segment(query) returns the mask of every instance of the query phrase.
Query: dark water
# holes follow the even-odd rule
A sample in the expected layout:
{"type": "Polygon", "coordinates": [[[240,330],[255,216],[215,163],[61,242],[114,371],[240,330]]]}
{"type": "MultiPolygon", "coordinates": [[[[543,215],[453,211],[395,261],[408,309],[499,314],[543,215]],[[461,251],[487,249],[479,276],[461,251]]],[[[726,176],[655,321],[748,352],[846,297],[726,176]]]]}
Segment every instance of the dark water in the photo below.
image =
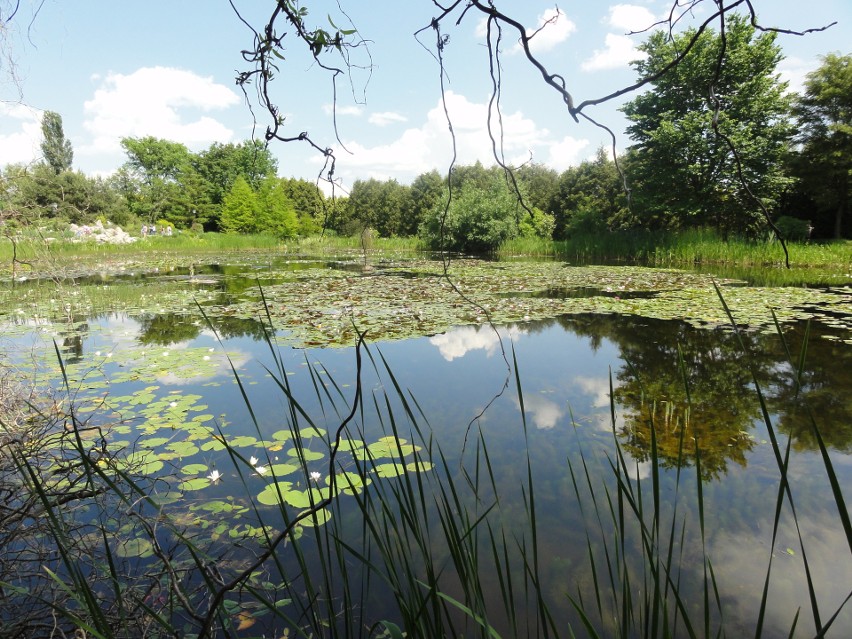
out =
{"type": "MultiPolygon", "coordinates": [[[[487,443],[507,526],[511,530],[514,510],[522,511],[527,458],[533,470],[544,590],[559,622],[581,627],[564,594],[591,591],[592,578],[587,559],[589,520],[584,525],[567,469],[588,459],[602,486],[613,485],[607,462],[614,454],[613,436],[619,441],[637,480],[648,482],[652,470],[650,423],[657,427],[663,517],[677,508],[692,530],[680,553],[695,553],[696,504],[675,496],[675,482],[696,485],[695,442],[699,451],[706,519],[706,553],[712,560],[730,637],[752,632],[768,562],[774,556],[765,636],[786,636],[796,610],[802,609],[799,630],[806,637],[813,627],[798,535],[803,537],[823,620],[835,612],[852,588],[852,556],[837,513],[812,426],[814,420],[826,444],[847,504],[852,500],[852,348],[835,329],[814,325],[802,358],[805,324],[789,326],[784,334],[792,359],[778,334],[744,334],[744,344],[729,331],[697,329],[685,323],[609,315],[587,315],[501,327],[498,333],[487,327],[461,327],[436,336],[370,345],[386,359],[399,385],[412,392],[452,470],[469,464],[470,432],[480,432],[487,443]],[[783,448],[790,441],[789,473],[799,532],[786,503],[775,548],[771,547],[779,473],[757,388],[783,448]],[[518,377],[508,363],[517,360],[518,377]]],[[[226,350],[239,373],[264,439],[283,426],[284,399],[262,365],[275,366],[260,325],[247,320],[217,320],[222,343],[186,315],[116,315],[88,319],[86,330],[65,338],[60,344],[68,360],[83,362],[95,354],[142,348],[171,351],[171,356],[194,349],[226,350]]],[[[333,429],[340,417],[317,404],[317,379],[334,379],[327,386],[345,414],[355,381],[354,349],[298,350],[279,350],[292,393],[321,424],[333,429]]],[[[165,364],[155,379],[160,393],[202,395],[206,413],[227,418],[230,436],[257,434],[228,365],[194,375],[174,375],[165,364]]],[[[368,397],[389,386],[388,377],[366,370],[363,382],[368,397]]],[[[852,637],[852,613],[844,608],[828,636],[852,637]]],[[[684,569],[685,597],[701,597],[688,583],[705,569],[699,557],[684,569]]],[[[150,381],[125,381],[109,387],[114,396],[141,391],[150,381]]],[[[225,453],[207,452],[197,458],[231,475],[225,453]]],[[[231,496],[237,482],[225,481],[208,489],[205,499],[231,496]]],[[[37,337],[26,334],[9,340],[22,352],[30,350],[37,337]]],[[[366,438],[382,434],[372,431],[369,406],[361,423],[366,438]]],[[[103,359],[106,377],[126,366],[103,359]]],[[[204,276],[226,277],[213,269],[204,276]]],[[[499,603],[496,589],[487,595],[499,603]]]]}

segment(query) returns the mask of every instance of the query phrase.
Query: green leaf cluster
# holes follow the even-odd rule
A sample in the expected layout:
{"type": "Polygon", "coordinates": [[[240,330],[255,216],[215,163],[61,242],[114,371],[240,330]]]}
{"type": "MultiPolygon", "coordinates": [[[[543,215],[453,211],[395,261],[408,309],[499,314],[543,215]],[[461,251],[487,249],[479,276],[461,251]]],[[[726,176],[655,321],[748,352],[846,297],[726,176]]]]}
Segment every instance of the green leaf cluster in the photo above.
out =
{"type": "Polygon", "coordinates": [[[634,209],[646,226],[661,228],[714,227],[726,235],[754,233],[761,226],[760,207],[751,195],[772,206],[785,183],[782,160],[790,134],[789,99],[785,94],[786,84],[779,81],[776,68],[782,56],[774,33],[759,33],[742,15],[728,14],[723,32],[687,30],[671,38],[667,32],[657,31],[639,48],[646,57],[633,64],[641,79],[649,79],[653,89],[636,97],[622,108],[631,122],[627,132],[635,142],[629,165],[634,209]],[[694,38],[694,43],[678,65],[667,73],[659,74],[688,48],[694,38]]]}

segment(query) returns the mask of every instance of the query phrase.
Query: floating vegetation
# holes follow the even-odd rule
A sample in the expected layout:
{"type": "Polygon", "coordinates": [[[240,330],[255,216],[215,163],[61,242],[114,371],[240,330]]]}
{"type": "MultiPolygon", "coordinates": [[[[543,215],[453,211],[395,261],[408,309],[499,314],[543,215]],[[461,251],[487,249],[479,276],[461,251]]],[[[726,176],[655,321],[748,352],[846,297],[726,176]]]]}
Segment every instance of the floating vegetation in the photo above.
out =
{"type": "Polygon", "coordinates": [[[11,335],[39,330],[46,333],[74,332],[72,319],[120,310],[142,326],[138,340],[151,346],[142,361],[128,362],[127,353],[115,352],[110,356],[131,369],[180,375],[192,370],[201,374],[216,368],[215,358],[201,352],[191,361],[185,353],[180,363],[171,364],[174,353],[166,346],[198,336],[201,331],[199,304],[215,329],[224,336],[252,335],[261,339],[267,319],[289,345],[300,346],[353,346],[358,331],[367,330],[372,341],[436,334],[454,326],[486,323],[488,315],[497,324],[543,319],[569,314],[616,313],[659,319],[679,319],[701,327],[727,326],[727,318],[713,286],[719,284],[739,324],[767,332],[773,328],[772,310],[782,324],[812,318],[852,332],[852,289],[849,285],[824,288],[747,286],[742,280],[725,279],[702,273],[631,266],[572,266],[557,262],[490,262],[458,259],[450,265],[451,282],[476,304],[464,302],[442,274],[439,262],[424,260],[386,261],[363,273],[312,261],[301,263],[270,259],[263,266],[263,300],[259,293],[256,262],[222,268],[214,287],[198,288],[190,279],[169,279],[168,272],[145,280],[145,286],[121,282],[99,286],[77,286],[63,292],[50,283],[0,293],[0,320],[11,335]],[[168,322],[155,321],[157,317],[169,317],[168,322]]]}

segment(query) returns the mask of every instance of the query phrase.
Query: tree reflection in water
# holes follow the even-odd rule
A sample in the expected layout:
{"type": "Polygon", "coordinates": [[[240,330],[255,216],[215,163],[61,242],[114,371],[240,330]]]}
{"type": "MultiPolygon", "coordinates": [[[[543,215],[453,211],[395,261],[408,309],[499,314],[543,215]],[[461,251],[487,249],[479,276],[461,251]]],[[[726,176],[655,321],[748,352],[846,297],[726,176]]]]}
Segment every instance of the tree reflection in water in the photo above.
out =
{"type": "MultiPolygon", "coordinates": [[[[776,426],[793,437],[797,449],[816,448],[810,415],[814,416],[827,445],[848,452],[852,438],[852,396],[842,390],[852,387],[852,349],[821,334],[811,333],[803,370],[801,392],[797,392],[796,377],[778,334],[744,333],[745,354],[738,338],[730,330],[698,328],[683,322],[655,320],[621,315],[566,316],[558,320],[566,329],[589,338],[593,345],[607,339],[617,345],[624,363],[614,374],[614,398],[624,417],[618,432],[626,450],[639,462],[649,461],[652,424],[656,429],[657,449],[662,466],[694,465],[696,447],[700,455],[703,474],[708,480],[723,475],[731,462],[746,466],[746,454],[754,445],[755,421],[761,419],[761,408],[753,381],[755,377],[765,395],[776,426]]],[[[803,326],[792,327],[785,335],[796,358],[803,340],[803,326]]]]}

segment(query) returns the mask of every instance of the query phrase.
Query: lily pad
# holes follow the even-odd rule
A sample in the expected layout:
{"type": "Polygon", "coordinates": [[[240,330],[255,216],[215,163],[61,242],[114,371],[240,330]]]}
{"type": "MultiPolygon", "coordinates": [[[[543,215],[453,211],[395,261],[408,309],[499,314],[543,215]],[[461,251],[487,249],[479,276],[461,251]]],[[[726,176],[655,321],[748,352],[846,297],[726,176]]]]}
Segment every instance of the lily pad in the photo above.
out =
{"type": "Polygon", "coordinates": [[[280,505],[282,499],[287,504],[289,494],[292,489],[292,482],[279,482],[269,483],[258,495],[256,499],[260,503],[266,505],[280,505]]]}
{"type": "Polygon", "coordinates": [[[197,463],[192,463],[194,464],[189,464],[181,468],[181,473],[187,475],[198,475],[196,474],[207,472],[208,468],[207,464],[197,463]]]}
{"type": "Polygon", "coordinates": [[[135,538],[133,539],[125,540],[118,543],[115,551],[118,556],[128,558],[145,558],[153,555],[153,546],[150,540],[142,538],[135,538]]]}
{"type": "Polygon", "coordinates": [[[179,487],[180,491],[196,491],[207,487],[211,484],[211,480],[206,477],[195,477],[197,478],[188,479],[180,482],[179,487]]]}
{"type": "Polygon", "coordinates": [[[406,466],[399,463],[387,463],[383,464],[375,465],[374,471],[379,477],[386,478],[395,477],[404,474],[406,471],[406,466]]]}

